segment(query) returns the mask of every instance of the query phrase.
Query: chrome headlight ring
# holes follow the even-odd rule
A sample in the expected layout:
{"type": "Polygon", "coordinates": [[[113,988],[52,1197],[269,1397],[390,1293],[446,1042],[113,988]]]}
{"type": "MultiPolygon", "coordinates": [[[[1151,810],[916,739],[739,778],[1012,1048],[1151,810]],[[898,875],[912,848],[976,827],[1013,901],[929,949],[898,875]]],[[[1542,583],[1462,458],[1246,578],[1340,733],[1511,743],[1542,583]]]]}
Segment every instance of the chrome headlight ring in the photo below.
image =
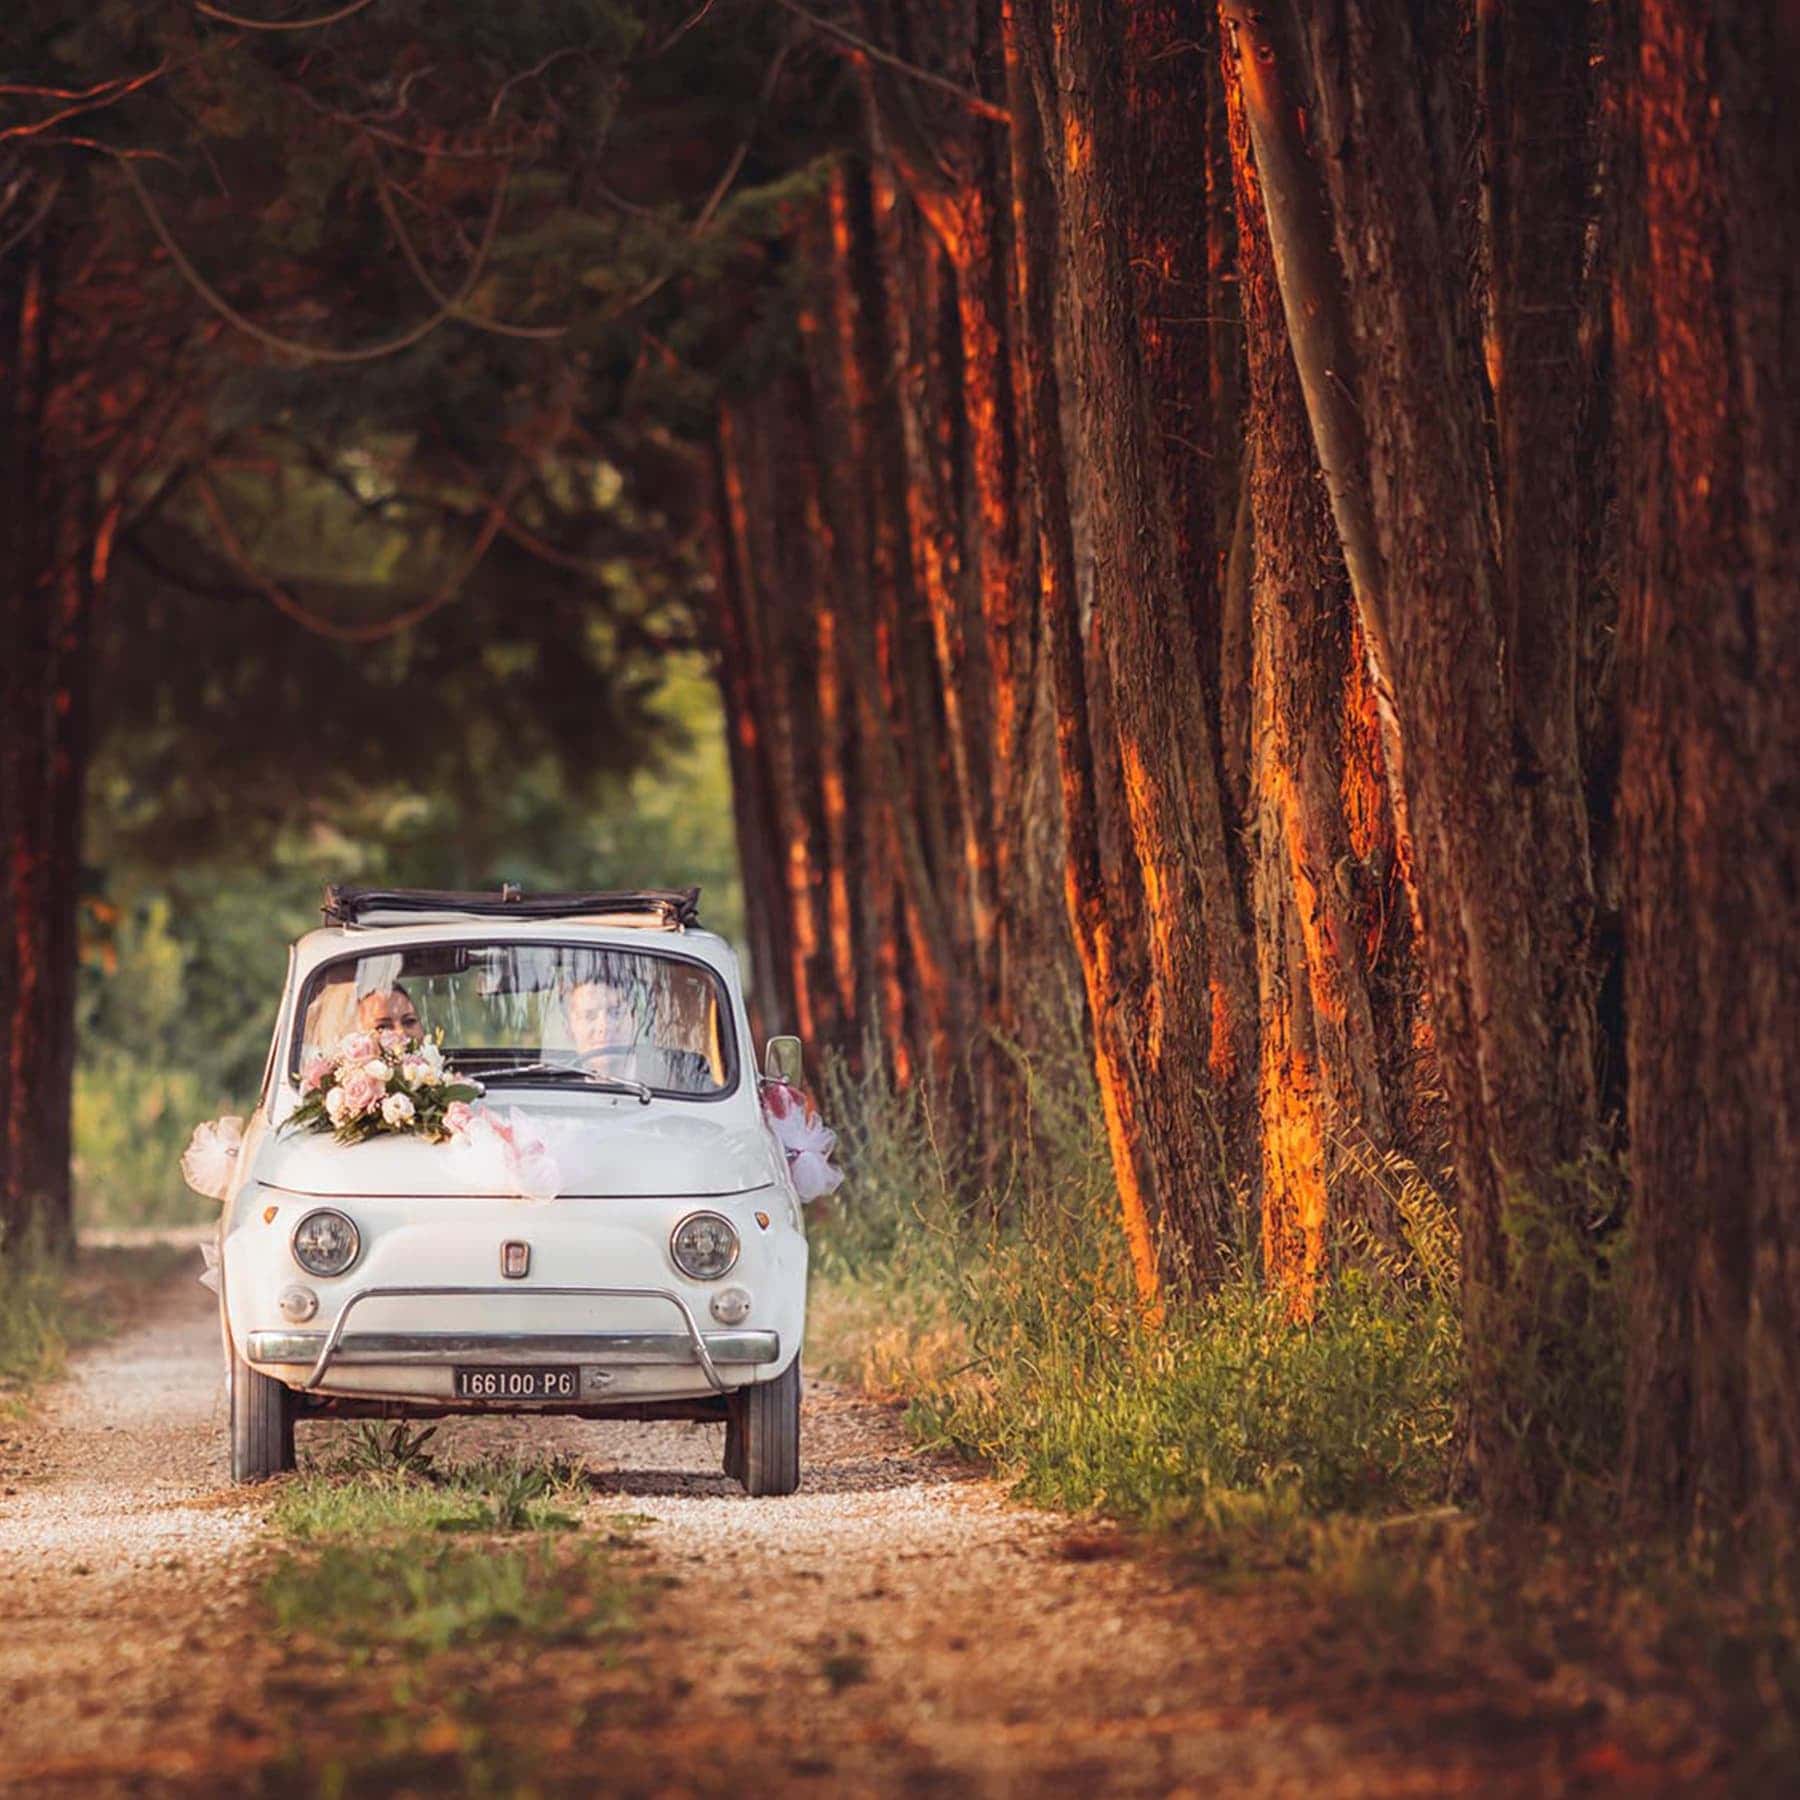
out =
{"type": "Polygon", "coordinates": [[[352,1220],[336,1208],[316,1208],[304,1215],[295,1226],[290,1238],[290,1250],[296,1264],[308,1274],[323,1278],[340,1276],[354,1266],[360,1255],[360,1233],[352,1220]]]}
{"type": "Polygon", "coordinates": [[[683,1215],[674,1228],[669,1239],[671,1259],[679,1272],[695,1281],[717,1281],[730,1273],[737,1263],[742,1242],[735,1227],[723,1214],[709,1209],[683,1215]]]}

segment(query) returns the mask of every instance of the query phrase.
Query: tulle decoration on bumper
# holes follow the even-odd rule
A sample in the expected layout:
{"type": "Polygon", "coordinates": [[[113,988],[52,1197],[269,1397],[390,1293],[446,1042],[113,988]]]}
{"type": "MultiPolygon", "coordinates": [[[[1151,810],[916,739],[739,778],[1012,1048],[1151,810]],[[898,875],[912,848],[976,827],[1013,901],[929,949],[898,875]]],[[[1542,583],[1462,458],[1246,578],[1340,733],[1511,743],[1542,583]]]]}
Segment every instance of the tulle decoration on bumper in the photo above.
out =
{"type": "Polygon", "coordinates": [[[196,1192],[210,1199],[221,1200],[230,1186],[242,1142],[244,1121],[240,1116],[231,1115],[197,1125],[179,1161],[185,1182],[196,1192]]]}
{"type": "Polygon", "coordinates": [[[773,1129],[787,1156],[790,1174],[798,1197],[804,1202],[830,1195],[842,1184],[845,1175],[829,1161],[837,1145],[836,1132],[825,1125],[805,1095],[788,1083],[770,1082],[763,1087],[763,1103],[773,1129]]]}

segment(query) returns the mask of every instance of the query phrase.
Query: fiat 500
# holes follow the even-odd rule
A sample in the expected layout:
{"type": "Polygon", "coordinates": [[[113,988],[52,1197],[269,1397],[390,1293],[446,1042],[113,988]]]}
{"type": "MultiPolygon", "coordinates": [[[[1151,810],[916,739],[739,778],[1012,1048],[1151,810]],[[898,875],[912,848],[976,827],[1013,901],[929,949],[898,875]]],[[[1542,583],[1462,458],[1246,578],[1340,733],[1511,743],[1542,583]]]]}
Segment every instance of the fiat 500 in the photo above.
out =
{"type": "Polygon", "coordinates": [[[220,1219],[219,1266],[234,1481],[257,1481],[294,1467],[296,1421],[337,1417],[427,1418],[456,1413],[559,1413],[599,1419],[700,1419],[725,1423],[724,1469],[752,1495],[791,1494],[799,1484],[800,1367],[808,1260],[802,1210],[759,1090],[766,1079],[798,1080],[799,1042],[772,1038],[759,1076],[736,958],[726,942],[697,926],[697,890],[525,897],[330,888],[324,926],[296,943],[258,1106],[246,1125],[220,1219]],[[389,1129],[355,1142],[292,1122],[323,1059],[354,1033],[387,1030],[435,1047],[445,1070],[479,1088],[483,1132],[450,1143],[389,1129]]]}

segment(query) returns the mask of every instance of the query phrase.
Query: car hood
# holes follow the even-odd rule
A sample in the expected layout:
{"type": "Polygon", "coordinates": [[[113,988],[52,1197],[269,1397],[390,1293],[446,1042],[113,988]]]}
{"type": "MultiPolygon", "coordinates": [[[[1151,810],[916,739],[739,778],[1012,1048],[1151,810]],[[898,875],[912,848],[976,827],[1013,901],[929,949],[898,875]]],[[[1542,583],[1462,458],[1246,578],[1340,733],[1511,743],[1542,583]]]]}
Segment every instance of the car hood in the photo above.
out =
{"type": "MultiPolygon", "coordinates": [[[[633,1099],[570,1099],[495,1093],[486,1104],[488,1111],[506,1123],[516,1109],[548,1148],[557,1172],[556,1191],[560,1197],[657,1197],[727,1195],[766,1186],[778,1179],[778,1151],[761,1120],[746,1123],[736,1106],[730,1119],[706,1103],[657,1102],[646,1108],[633,1099]]],[[[502,1191],[493,1157],[411,1136],[384,1135],[347,1147],[318,1132],[271,1133],[258,1154],[252,1178],[263,1184],[306,1195],[333,1196],[489,1195],[502,1191]]]]}

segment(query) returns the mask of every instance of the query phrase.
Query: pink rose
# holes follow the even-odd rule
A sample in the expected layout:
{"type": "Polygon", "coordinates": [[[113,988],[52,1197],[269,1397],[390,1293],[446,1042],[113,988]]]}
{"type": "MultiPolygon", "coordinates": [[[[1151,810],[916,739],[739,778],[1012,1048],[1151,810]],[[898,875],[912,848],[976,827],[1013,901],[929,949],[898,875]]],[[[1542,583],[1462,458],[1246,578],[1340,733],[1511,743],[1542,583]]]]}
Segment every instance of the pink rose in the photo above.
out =
{"type": "Polygon", "coordinates": [[[461,1101],[453,1101],[446,1107],[443,1118],[443,1123],[446,1130],[452,1133],[465,1132],[473,1122],[475,1116],[473,1109],[468,1103],[461,1101]]]}
{"type": "Polygon", "coordinates": [[[378,1104],[383,1094],[383,1085],[359,1070],[348,1077],[336,1091],[344,1093],[346,1116],[359,1117],[378,1104]]]}
{"type": "Polygon", "coordinates": [[[359,1031],[350,1034],[341,1040],[335,1053],[339,1062],[354,1065],[359,1065],[375,1058],[380,1050],[374,1034],[364,1031],[359,1031]]]}
{"type": "Polygon", "coordinates": [[[308,1061],[303,1068],[301,1085],[303,1093],[310,1093],[316,1090],[335,1066],[329,1057],[319,1056],[308,1061]]]}
{"type": "Polygon", "coordinates": [[[406,1032],[396,1028],[389,1028],[379,1033],[379,1045],[382,1051],[391,1054],[403,1053],[408,1047],[410,1041],[406,1032]]]}

